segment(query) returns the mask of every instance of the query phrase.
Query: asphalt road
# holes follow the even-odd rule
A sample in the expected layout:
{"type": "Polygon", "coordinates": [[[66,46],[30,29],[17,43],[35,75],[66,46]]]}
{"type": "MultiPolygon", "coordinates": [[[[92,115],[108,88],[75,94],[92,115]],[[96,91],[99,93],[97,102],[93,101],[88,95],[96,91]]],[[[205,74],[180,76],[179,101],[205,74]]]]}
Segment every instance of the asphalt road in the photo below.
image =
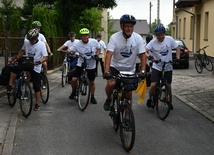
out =
{"type": "MultiPolygon", "coordinates": [[[[105,100],[105,91],[104,93],[105,82],[100,76],[96,80],[96,94],[95,96],[98,102],[97,105],[90,104],[84,112],[80,111],[76,102],[68,99],[71,89],[69,85],[63,88],[64,87],[59,86],[53,90],[50,95],[50,99],[47,105],[41,105],[41,110],[37,112],[33,111],[29,118],[25,119],[19,112],[15,135],[13,150],[14,155],[70,155],[83,155],[87,154],[92,155],[121,155],[128,154],[132,155],[155,154],[163,155],[167,154],[182,155],[198,155],[203,154],[210,155],[214,154],[214,127],[213,123],[175,97],[173,96],[174,110],[170,112],[168,117],[164,122],[158,119],[154,110],[146,108],[145,103],[137,104],[138,96],[134,94],[134,103],[133,108],[135,116],[136,128],[136,136],[134,148],[130,153],[126,153],[123,149],[121,145],[119,132],[116,134],[112,127],[112,121],[108,115],[109,113],[103,110],[103,104],[105,100]]],[[[60,80],[55,82],[61,83],[60,80]]],[[[60,78],[60,72],[58,73],[60,78]]]]}

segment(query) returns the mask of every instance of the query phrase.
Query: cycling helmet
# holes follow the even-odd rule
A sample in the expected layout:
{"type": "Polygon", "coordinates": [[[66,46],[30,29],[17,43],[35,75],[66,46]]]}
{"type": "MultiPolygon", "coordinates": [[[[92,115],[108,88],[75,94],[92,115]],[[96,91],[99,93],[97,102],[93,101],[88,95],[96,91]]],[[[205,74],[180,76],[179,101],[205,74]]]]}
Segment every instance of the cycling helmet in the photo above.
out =
{"type": "Polygon", "coordinates": [[[89,34],[89,30],[86,28],[82,28],[79,32],[81,35],[88,34],[89,34]]]}
{"type": "Polygon", "coordinates": [[[146,40],[147,45],[153,38],[154,37],[150,34],[148,36],[147,34],[146,40]]]}
{"type": "Polygon", "coordinates": [[[40,21],[33,21],[31,25],[33,26],[31,27],[41,27],[42,26],[40,21]]]}
{"type": "Polygon", "coordinates": [[[158,34],[165,33],[165,27],[161,25],[160,25],[156,26],[156,27],[154,31],[155,34],[158,34]]]}
{"type": "Polygon", "coordinates": [[[70,37],[76,36],[76,34],[75,33],[71,31],[68,35],[70,37]]]}
{"type": "Polygon", "coordinates": [[[134,16],[128,14],[124,14],[120,19],[120,24],[128,23],[132,23],[134,26],[136,24],[136,20],[134,16]]]}
{"type": "Polygon", "coordinates": [[[39,34],[39,33],[36,29],[32,29],[28,31],[26,39],[27,38],[28,40],[32,40],[38,38],[39,34]]]}

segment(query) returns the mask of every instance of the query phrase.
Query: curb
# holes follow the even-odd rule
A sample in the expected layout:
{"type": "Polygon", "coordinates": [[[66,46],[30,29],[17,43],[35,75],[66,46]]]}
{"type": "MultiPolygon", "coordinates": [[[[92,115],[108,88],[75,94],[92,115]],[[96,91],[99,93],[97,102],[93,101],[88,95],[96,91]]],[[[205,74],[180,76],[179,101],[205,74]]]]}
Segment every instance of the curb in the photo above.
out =
{"type": "Polygon", "coordinates": [[[214,123],[214,117],[207,113],[202,109],[190,102],[186,100],[186,99],[179,95],[173,94],[173,95],[179,99],[184,103],[192,108],[197,111],[208,119],[214,123]]]}

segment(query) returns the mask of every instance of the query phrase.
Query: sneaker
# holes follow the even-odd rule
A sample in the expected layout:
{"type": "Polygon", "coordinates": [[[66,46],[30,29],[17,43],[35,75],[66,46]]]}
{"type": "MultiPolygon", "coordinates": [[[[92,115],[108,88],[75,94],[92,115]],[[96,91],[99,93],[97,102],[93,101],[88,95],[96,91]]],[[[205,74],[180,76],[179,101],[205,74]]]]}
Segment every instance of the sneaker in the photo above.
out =
{"type": "Polygon", "coordinates": [[[7,88],[7,93],[9,94],[13,93],[12,92],[13,87],[10,85],[8,85],[7,88]]]}
{"type": "Polygon", "coordinates": [[[93,97],[95,96],[91,96],[91,98],[90,102],[93,104],[97,104],[97,102],[95,98],[93,97]]]}
{"type": "Polygon", "coordinates": [[[69,99],[75,99],[76,97],[76,91],[74,91],[70,94],[69,99]]]}
{"type": "Polygon", "coordinates": [[[148,99],[146,104],[148,108],[151,108],[152,99],[148,99]]]}
{"type": "Polygon", "coordinates": [[[105,103],[104,104],[104,109],[105,111],[109,111],[110,109],[111,99],[106,99],[105,103]]]}
{"type": "Polygon", "coordinates": [[[40,109],[40,108],[39,104],[35,104],[34,111],[39,111],[40,109]]]}

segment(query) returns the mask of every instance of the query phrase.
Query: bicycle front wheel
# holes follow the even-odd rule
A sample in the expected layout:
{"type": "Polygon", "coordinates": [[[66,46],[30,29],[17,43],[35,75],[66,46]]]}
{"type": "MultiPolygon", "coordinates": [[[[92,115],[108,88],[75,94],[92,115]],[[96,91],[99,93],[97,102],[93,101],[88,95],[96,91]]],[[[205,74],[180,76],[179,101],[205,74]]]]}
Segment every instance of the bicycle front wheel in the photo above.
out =
{"type": "Polygon", "coordinates": [[[205,67],[208,71],[212,71],[213,69],[213,64],[211,60],[207,57],[204,59],[205,67]]]}
{"type": "Polygon", "coordinates": [[[66,64],[63,63],[62,68],[62,76],[61,83],[62,87],[64,87],[67,81],[67,73],[66,64]]]}
{"type": "Polygon", "coordinates": [[[17,97],[15,88],[11,90],[13,91],[11,93],[7,93],[7,97],[9,105],[12,107],[16,104],[16,101],[17,97]]]}
{"type": "Polygon", "coordinates": [[[77,96],[79,97],[77,97],[79,109],[82,111],[84,111],[88,105],[91,91],[90,88],[90,83],[89,79],[85,78],[87,79],[81,80],[80,81],[78,89],[78,93],[77,96]]]}
{"type": "Polygon", "coordinates": [[[41,74],[41,83],[40,94],[42,102],[45,104],[48,102],[49,96],[49,84],[48,79],[46,74],[42,73],[41,74]]]}
{"type": "Polygon", "coordinates": [[[117,95],[114,94],[113,100],[113,104],[111,108],[111,112],[110,112],[112,116],[113,126],[114,131],[116,131],[117,132],[119,128],[119,121],[120,123],[119,114],[119,110],[117,109],[117,105],[119,105],[118,102],[120,102],[118,98],[117,99],[117,95]]]}
{"type": "Polygon", "coordinates": [[[200,74],[202,73],[203,69],[203,65],[201,59],[198,57],[196,57],[195,64],[196,71],[200,74]]]}
{"type": "Polygon", "coordinates": [[[164,83],[160,88],[156,88],[160,90],[157,92],[156,109],[158,118],[162,120],[166,119],[169,114],[170,110],[170,108],[172,105],[171,101],[172,99],[171,91],[170,86],[166,83],[164,83]]]}
{"type": "Polygon", "coordinates": [[[129,151],[133,148],[135,139],[135,123],[134,114],[131,107],[129,103],[125,103],[122,107],[120,111],[121,121],[123,122],[120,122],[120,135],[123,148],[127,151],[129,151]]]}
{"type": "Polygon", "coordinates": [[[29,82],[24,80],[23,82],[22,80],[19,90],[19,100],[21,111],[23,116],[27,118],[31,113],[32,109],[33,100],[31,87],[29,83],[29,82]]]}

